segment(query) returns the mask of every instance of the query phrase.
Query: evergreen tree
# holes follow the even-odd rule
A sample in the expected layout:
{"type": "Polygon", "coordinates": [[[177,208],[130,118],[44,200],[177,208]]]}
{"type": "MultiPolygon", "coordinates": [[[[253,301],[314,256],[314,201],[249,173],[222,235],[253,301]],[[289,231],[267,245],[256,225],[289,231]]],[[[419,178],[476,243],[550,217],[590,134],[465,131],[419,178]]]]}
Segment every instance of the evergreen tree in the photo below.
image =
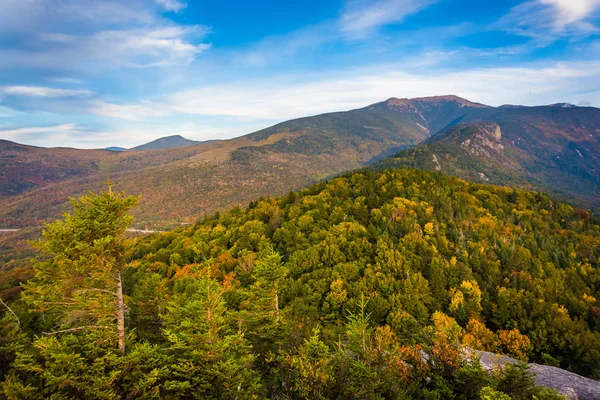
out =
{"type": "Polygon", "coordinates": [[[281,291],[288,273],[287,269],[283,264],[281,257],[272,247],[268,247],[260,258],[254,264],[252,272],[254,282],[249,289],[243,291],[244,301],[241,311],[237,315],[248,338],[251,342],[256,353],[261,356],[260,362],[271,353],[276,353],[286,331],[286,326],[281,314],[280,303],[281,291]]]}
{"type": "Polygon", "coordinates": [[[65,214],[64,220],[46,225],[43,233],[44,239],[34,244],[38,249],[53,256],[51,260],[34,262],[35,276],[24,285],[23,299],[35,310],[41,312],[47,320],[50,331],[46,334],[57,334],[82,331],[99,331],[103,340],[117,344],[121,353],[125,354],[125,310],[121,272],[125,268],[131,242],[125,238],[125,233],[133,218],[127,213],[137,203],[138,198],[113,192],[111,183],[108,181],[108,190],[99,194],[90,193],[78,199],[71,199],[73,214],[65,214]]]}
{"type": "Polygon", "coordinates": [[[240,399],[257,398],[261,388],[259,376],[252,368],[254,357],[246,340],[241,332],[229,332],[225,303],[222,297],[223,289],[219,283],[209,277],[207,271],[203,271],[199,278],[186,278],[176,282],[173,298],[168,304],[166,313],[162,317],[168,342],[169,368],[171,373],[164,387],[171,398],[240,399]]]}
{"type": "Polygon", "coordinates": [[[281,257],[272,247],[268,247],[262,259],[257,260],[254,266],[253,276],[256,280],[253,288],[255,292],[261,292],[263,298],[269,299],[265,305],[267,310],[270,308],[273,314],[276,322],[280,322],[280,298],[283,281],[288,274],[287,268],[283,265],[281,257]],[[271,303],[269,308],[268,302],[271,303]]]}

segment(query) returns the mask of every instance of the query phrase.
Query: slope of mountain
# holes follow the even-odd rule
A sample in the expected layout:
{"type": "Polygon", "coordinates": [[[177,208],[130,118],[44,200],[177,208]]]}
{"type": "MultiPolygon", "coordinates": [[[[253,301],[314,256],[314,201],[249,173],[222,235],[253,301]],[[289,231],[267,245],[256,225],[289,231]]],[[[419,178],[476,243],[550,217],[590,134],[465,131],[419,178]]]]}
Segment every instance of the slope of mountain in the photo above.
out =
{"type": "Polygon", "coordinates": [[[600,113],[598,109],[584,108],[569,108],[569,113],[557,112],[557,107],[567,108],[561,105],[556,106],[529,108],[512,108],[510,112],[489,114],[486,119],[496,122],[472,122],[462,123],[441,131],[415,148],[402,151],[375,166],[379,168],[406,166],[422,169],[437,170],[477,182],[486,182],[542,190],[585,207],[600,207],[600,113]]]}
{"type": "MultiPolygon", "coordinates": [[[[0,223],[16,227],[36,225],[41,221],[58,216],[66,208],[66,198],[101,188],[108,173],[117,186],[133,194],[141,194],[143,199],[136,216],[141,223],[193,222],[198,214],[215,211],[234,205],[244,204],[260,196],[282,194],[293,188],[299,188],[344,171],[361,167],[375,160],[392,154],[402,148],[417,144],[429,136],[428,131],[419,126],[422,117],[409,110],[383,110],[368,108],[320,115],[285,122],[251,134],[230,140],[217,141],[190,146],[141,152],[137,151],[117,152],[73,150],[61,155],[67,165],[77,158],[94,160],[92,165],[73,176],[57,176],[52,180],[38,182],[25,192],[14,196],[5,196],[0,202],[0,223]]],[[[24,149],[19,155],[11,153],[13,163],[20,163],[31,152],[38,151],[28,146],[20,146],[24,149]]],[[[52,154],[57,149],[43,149],[52,154]]],[[[24,173],[19,179],[25,180],[28,174],[24,173]]],[[[462,108],[457,103],[453,108],[462,108]]]]}
{"type": "Polygon", "coordinates": [[[196,141],[187,139],[179,135],[171,135],[173,136],[162,137],[148,143],[131,148],[130,151],[151,150],[163,149],[172,148],[182,147],[195,145],[201,143],[200,141],[196,141]]]}
{"type": "Polygon", "coordinates": [[[401,151],[393,160],[384,161],[381,166],[408,165],[421,168],[438,168],[465,178],[546,190],[555,193],[574,193],[569,198],[583,205],[597,205],[599,196],[598,173],[600,110],[588,107],[565,107],[561,105],[537,107],[510,106],[490,107],[453,96],[439,96],[417,99],[391,99],[359,109],[291,120],[235,139],[202,143],[191,146],[143,151],[112,152],[99,150],[43,149],[4,142],[0,155],[0,224],[4,227],[21,227],[37,225],[42,221],[59,216],[66,206],[68,197],[101,188],[108,174],[117,187],[143,197],[135,214],[140,225],[168,227],[175,224],[193,222],[199,215],[246,203],[260,196],[279,195],[351,169],[359,168],[401,151]],[[460,125],[487,121],[499,125],[500,139],[483,133],[476,137],[484,125],[460,125]],[[403,158],[417,159],[423,152],[422,161],[404,162],[403,158]],[[424,147],[405,150],[422,142],[424,147]],[[446,150],[436,148],[429,150],[430,146],[445,146],[446,150]]]}
{"type": "Polygon", "coordinates": [[[29,189],[54,183],[58,181],[74,178],[92,173],[98,170],[98,161],[107,155],[105,150],[80,150],[64,148],[58,148],[50,149],[23,145],[0,139],[0,196],[9,196],[18,194],[29,189]]]}
{"type": "MultiPolygon", "coordinates": [[[[411,169],[390,169],[382,171],[364,169],[334,178],[278,199],[257,200],[245,208],[238,208],[202,219],[192,226],[143,238],[137,244],[134,257],[138,262],[136,281],[143,282],[142,273],[162,273],[166,281],[177,275],[184,277],[200,265],[210,268],[211,276],[228,280],[229,287],[242,288],[252,285],[253,268],[271,245],[280,254],[289,274],[281,288],[280,304],[286,316],[294,318],[288,326],[310,335],[310,327],[319,324],[322,339],[337,344],[344,325],[362,295],[367,301],[365,312],[374,327],[388,325],[404,344],[420,339],[425,347],[430,339],[421,332],[440,311],[456,319],[455,326],[464,345],[552,364],[594,378],[600,377],[600,335],[598,271],[600,260],[600,219],[540,193],[469,182],[441,174],[411,169]]],[[[144,315],[139,321],[154,321],[158,319],[144,315]]],[[[156,287],[173,287],[172,283],[156,283],[156,287]]],[[[138,326],[138,333],[156,326],[138,326]]],[[[239,297],[230,296],[235,306],[240,304],[239,297]]]]}
{"type": "Polygon", "coordinates": [[[177,151],[166,149],[160,152],[145,152],[143,156],[136,152],[118,152],[107,150],[85,150],[70,148],[46,148],[24,145],[0,139],[0,198],[17,195],[25,191],[31,190],[69,180],[78,179],[92,175],[102,175],[106,178],[107,174],[160,165],[195,154],[194,150],[177,149],[177,151]]]}

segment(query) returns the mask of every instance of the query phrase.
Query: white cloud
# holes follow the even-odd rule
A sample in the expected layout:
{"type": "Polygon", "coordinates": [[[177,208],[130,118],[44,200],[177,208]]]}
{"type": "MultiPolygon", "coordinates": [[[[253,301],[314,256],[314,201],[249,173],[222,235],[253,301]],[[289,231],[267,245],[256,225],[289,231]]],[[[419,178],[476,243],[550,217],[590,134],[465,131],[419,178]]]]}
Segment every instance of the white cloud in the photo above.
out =
{"type": "Polygon", "coordinates": [[[69,131],[75,128],[75,124],[63,124],[58,126],[38,127],[29,127],[12,129],[8,129],[0,130],[0,136],[5,137],[9,137],[18,135],[29,134],[47,133],[59,131],[69,131]]]}
{"type": "Polygon", "coordinates": [[[598,32],[598,28],[589,21],[600,9],[600,0],[529,0],[511,9],[509,13],[499,20],[494,27],[525,36],[530,36],[540,42],[552,42],[561,37],[568,36],[572,38],[585,37],[598,32]]]}
{"type": "Polygon", "coordinates": [[[134,67],[150,67],[171,65],[180,62],[188,62],[201,52],[209,48],[209,44],[193,44],[185,40],[190,34],[203,35],[207,32],[207,28],[195,26],[191,27],[170,26],[161,28],[118,31],[102,31],[95,34],[88,40],[84,38],[78,47],[89,46],[95,51],[90,57],[109,59],[113,65],[120,65],[134,67]]]}
{"type": "Polygon", "coordinates": [[[54,77],[52,78],[48,78],[49,81],[67,84],[71,84],[75,85],[84,84],[85,82],[84,80],[75,78],[65,77],[54,77]]]}
{"type": "Polygon", "coordinates": [[[439,0],[353,0],[348,5],[340,19],[340,28],[349,38],[361,38],[367,35],[383,25],[400,22],[407,16],[418,12],[439,0]]]}
{"type": "Polygon", "coordinates": [[[38,97],[47,98],[70,97],[91,96],[93,92],[86,90],[81,90],[61,89],[44,87],[34,86],[5,86],[0,88],[3,93],[8,95],[21,96],[38,97]]]}
{"type": "Polygon", "coordinates": [[[162,6],[165,10],[169,11],[178,12],[182,10],[188,6],[185,2],[178,0],[156,0],[157,3],[162,6]]]}
{"type": "Polygon", "coordinates": [[[151,103],[128,105],[108,103],[108,102],[99,101],[91,104],[85,111],[94,114],[110,117],[135,121],[142,120],[147,118],[162,117],[171,115],[170,111],[153,106],[151,103]]]}
{"type": "Polygon", "coordinates": [[[540,0],[540,3],[554,7],[556,14],[555,22],[558,29],[561,29],[567,25],[584,19],[593,14],[600,6],[600,1],[596,0],[540,0]]]}
{"type": "MultiPolygon", "coordinates": [[[[4,107],[0,105],[0,118],[7,118],[16,116],[18,113],[16,111],[9,108],[4,107]]],[[[0,127],[1,129],[1,125],[0,127]]]]}
{"type": "Polygon", "coordinates": [[[364,106],[391,97],[413,97],[446,94],[454,94],[476,101],[494,105],[508,103],[534,105],[587,100],[600,105],[600,98],[593,94],[586,96],[590,81],[600,81],[600,61],[589,62],[555,63],[549,66],[534,65],[521,68],[491,68],[473,69],[456,72],[441,71],[424,74],[402,72],[402,66],[394,65],[382,66],[368,70],[339,71],[307,81],[303,79],[249,81],[185,90],[154,100],[154,107],[182,114],[214,116],[275,121],[333,111],[345,110],[364,106]]]}
{"type": "Polygon", "coordinates": [[[14,68],[23,67],[51,70],[58,74],[66,70],[88,73],[96,73],[107,68],[121,68],[162,67],[180,64],[186,65],[211,45],[201,42],[209,32],[209,28],[198,25],[191,26],[178,24],[162,15],[164,10],[181,11],[186,4],[180,0],[156,0],[159,4],[152,0],[51,0],[0,0],[0,34],[8,32],[15,46],[0,46],[0,68],[14,68]]]}
{"type": "Polygon", "coordinates": [[[117,24],[138,23],[148,24],[156,20],[155,16],[143,0],[54,0],[50,2],[46,0],[0,0],[0,32],[4,31],[29,33],[36,32],[51,32],[56,29],[60,30],[67,25],[81,25],[88,29],[117,24]]]}
{"type": "MultiPolygon", "coordinates": [[[[139,68],[162,67],[180,64],[187,64],[202,52],[208,49],[211,45],[205,43],[195,44],[191,42],[190,38],[198,39],[206,35],[209,29],[201,26],[161,26],[157,27],[122,30],[106,30],[98,31],[89,35],[60,35],[60,43],[49,46],[39,46],[38,50],[0,50],[0,67],[8,67],[13,68],[21,66],[36,68],[42,67],[59,70],[73,70],[87,72],[102,70],[108,68],[139,68]]],[[[45,35],[44,41],[57,39],[52,36],[45,35]]]]}

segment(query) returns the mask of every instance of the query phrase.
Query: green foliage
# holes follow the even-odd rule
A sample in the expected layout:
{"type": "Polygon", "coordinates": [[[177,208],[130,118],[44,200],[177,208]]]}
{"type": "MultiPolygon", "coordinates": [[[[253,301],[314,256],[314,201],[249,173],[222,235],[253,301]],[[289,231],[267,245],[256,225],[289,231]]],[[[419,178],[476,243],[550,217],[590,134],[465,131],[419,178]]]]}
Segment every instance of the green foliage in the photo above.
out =
{"type": "Polygon", "coordinates": [[[114,194],[109,183],[109,190],[98,195],[92,193],[76,200],[72,199],[73,214],[65,214],[64,220],[47,225],[43,232],[44,238],[34,245],[44,252],[53,255],[52,259],[34,263],[35,276],[23,285],[25,289],[22,298],[32,309],[43,314],[46,321],[45,327],[54,332],[69,332],[89,329],[99,331],[95,334],[101,342],[117,341],[118,298],[121,272],[124,268],[130,247],[130,243],[123,235],[133,219],[127,212],[138,202],[136,197],[126,197],[121,193],[114,194]],[[100,334],[106,332],[105,337],[100,334]]]}
{"type": "Polygon", "coordinates": [[[473,399],[482,398],[551,399],[556,394],[538,389],[524,363],[491,373],[463,357],[462,344],[508,354],[527,360],[545,360],[593,378],[600,373],[600,338],[598,320],[600,227],[597,220],[545,195],[471,183],[433,173],[411,170],[389,170],[381,172],[363,171],[342,176],[279,199],[260,199],[248,206],[204,218],[192,226],[135,240],[132,246],[120,235],[130,220],[124,211],[131,203],[123,196],[91,195],[76,203],[75,214],[48,228],[42,246],[55,252],[54,259],[36,263],[37,276],[26,285],[21,300],[12,303],[21,322],[19,334],[6,312],[1,324],[0,357],[11,365],[3,368],[2,390],[6,398],[228,398],[473,399]],[[112,273],[121,273],[127,310],[128,349],[124,354],[115,347],[115,318],[112,273]],[[42,333],[84,327],[55,336],[42,333]],[[75,302],[58,308],[58,301],[75,302]]]}
{"type": "Polygon", "coordinates": [[[489,387],[486,387],[482,388],[480,393],[481,399],[482,400],[511,400],[511,397],[504,393],[493,389],[489,387]]]}
{"type": "Polygon", "coordinates": [[[253,356],[248,345],[241,332],[227,332],[225,316],[225,304],[222,298],[222,287],[202,271],[198,278],[187,278],[176,282],[173,299],[167,304],[167,312],[161,316],[165,327],[165,335],[168,341],[168,355],[169,375],[164,385],[166,394],[172,398],[184,398],[201,396],[202,398],[245,399],[257,398],[260,385],[258,377],[252,370],[253,356]]]}

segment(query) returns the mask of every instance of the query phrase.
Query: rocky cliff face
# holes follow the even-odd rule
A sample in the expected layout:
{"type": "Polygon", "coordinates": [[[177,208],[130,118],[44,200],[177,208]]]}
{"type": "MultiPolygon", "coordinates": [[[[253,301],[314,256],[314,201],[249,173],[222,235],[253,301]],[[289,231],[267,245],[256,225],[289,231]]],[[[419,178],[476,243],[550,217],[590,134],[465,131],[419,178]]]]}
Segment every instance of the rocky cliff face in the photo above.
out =
{"type": "Polygon", "coordinates": [[[504,146],[501,142],[502,135],[500,126],[494,123],[481,123],[478,130],[474,133],[472,137],[462,142],[460,147],[472,154],[478,156],[492,157],[491,151],[501,152],[504,150],[504,146]]]}

